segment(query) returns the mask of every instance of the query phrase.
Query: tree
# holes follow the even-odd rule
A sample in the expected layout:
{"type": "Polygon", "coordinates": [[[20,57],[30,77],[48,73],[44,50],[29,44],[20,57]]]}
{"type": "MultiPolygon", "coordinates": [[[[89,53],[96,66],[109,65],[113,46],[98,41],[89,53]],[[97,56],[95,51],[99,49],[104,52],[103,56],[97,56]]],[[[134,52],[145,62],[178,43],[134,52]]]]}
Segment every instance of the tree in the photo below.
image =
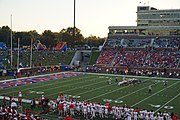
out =
{"type": "Polygon", "coordinates": [[[41,38],[41,34],[40,36],[36,30],[30,30],[32,31],[27,32],[31,35],[32,39],[37,40],[41,38]]]}
{"type": "Polygon", "coordinates": [[[10,46],[10,41],[11,37],[10,39],[11,35],[11,29],[7,26],[2,26],[2,28],[0,30],[0,41],[4,42],[4,44],[5,42],[7,46],[10,46]]]}
{"type": "Polygon", "coordinates": [[[51,30],[45,30],[42,34],[41,39],[41,43],[45,45],[47,48],[52,47],[56,44],[55,39],[55,35],[52,31],[51,33],[51,30]]]}
{"type": "Polygon", "coordinates": [[[86,43],[87,44],[92,47],[98,47],[98,46],[103,44],[105,40],[105,38],[101,38],[96,36],[90,35],[90,36],[85,38],[84,40],[86,43]]]}
{"type": "Polygon", "coordinates": [[[60,34],[61,38],[61,39],[63,42],[67,42],[68,45],[73,46],[77,44],[80,44],[82,42],[84,38],[82,34],[81,33],[80,29],[76,28],[75,29],[75,37],[73,37],[73,32],[74,28],[73,27],[69,27],[66,29],[62,29],[59,34],[60,34]]]}
{"type": "Polygon", "coordinates": [[[32,37],[30,33],[28,32],[15,32],[14,35],[14,43],[16,47],[17,45],[17,41],[19,37],[20,39],[20,46],[29,46],[30,45],[30,41],[32,37]]]}
{"type": "MultiPolygon", "coordinates": [[[[90,46],[97,46],[102,45],[105,39],[106,38],[102,38],[98,37],[92,35],[86,38],[85,39],[81,33],[81,30],[77,28],[75,28],[75,37],[73,36],[74,28],[75,27],[69,27],[65,29],[62,29],[59,33],[55,32],[53,32],[50,30],[46,30],[41,34],[43,35],[37,34],[39,33],[35,30],[32,30],[28,32],[13,32],[13,43],[14,47],[17,47],[17,39],[20,38],[20,46],[26,45],[25,46],[31,45],[30,44],[31,39],[38,40],[40,40],[42,44],[44,44],[47,48],[51,48],[55,46],[58,42],[67,42],[68,46],[74,47],[76,45],[81,46],[85,46],[83,45],[87,44],[90,46]]],[[[7,26],[4,26],[0,27],[0,41],[4,42],[8,46],[10,47],[11,29],[7,26]]]]}

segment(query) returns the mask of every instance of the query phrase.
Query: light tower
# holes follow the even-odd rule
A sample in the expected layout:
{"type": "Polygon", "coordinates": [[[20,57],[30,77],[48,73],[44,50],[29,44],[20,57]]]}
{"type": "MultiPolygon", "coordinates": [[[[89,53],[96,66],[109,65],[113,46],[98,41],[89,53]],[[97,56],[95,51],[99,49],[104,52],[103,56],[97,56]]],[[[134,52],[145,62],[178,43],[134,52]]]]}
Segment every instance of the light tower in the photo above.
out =
{"type": "Polygon", "coordinates": [[[75,36],[76,28],[75,22],[77,21],[75,21],[76,15],[75,17],[76,13],[75,15],[76,11],[76,0],[74,0],[74,21],[73,34],[73,40],[75,40],[75,36]]]}

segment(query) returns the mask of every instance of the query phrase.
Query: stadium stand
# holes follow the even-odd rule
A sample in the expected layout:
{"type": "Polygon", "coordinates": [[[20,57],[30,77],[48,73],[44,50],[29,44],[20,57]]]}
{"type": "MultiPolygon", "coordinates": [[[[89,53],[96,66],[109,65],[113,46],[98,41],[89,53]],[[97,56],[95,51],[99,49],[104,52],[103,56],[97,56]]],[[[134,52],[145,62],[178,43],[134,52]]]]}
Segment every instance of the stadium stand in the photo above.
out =
{"type": "Polygon", "coordinates": [[[130,65],[136,67],[154,67],[165,68],[163,67],[172,68],[178,68],[178,65],[180,57],[179,53],[179,49],[173,50],[165,49],[168,48],[172,48],[170,49],[177,48],[180,46],[180,41],[177,37],[177,39],[171,38],[160,38],[152,39],[148,38],[146,39],[142,38],[144,39],[121,39],[121,41],[120,42],[116,42],[120,40],[118,39],[109,39],[105,45],[106,48],[102,51],[97,61],[97,64],[102,64],[111,65],[112,62],[114,62],[114,66],[120,66],[120,65],[124,66],[128,66],[130,65]],[[123,46],[123,49],[119,48],[115,48],[114,46],[123,46]],[[150,47],[151,45],[152,49],[148,49],[147,48],[149,45],[150,47]],[[130,50],[127,48],[134,48],[133,50],[131,49],[130,50]],[[137,48],[145,48],[140,50],[137,48]],[[157,48],[164,48],[160,50],[157,48]],[[158,49],[154,49],[152,48],[156,48],[158,49]],[[113,58],[114,60],[114,61],[112,60],[113,58]]]}
{"type": "Polygon", "coordinates": [[[133,71],[133,70],[137,69],[141,71],[145,69],[152,72],[155,71],[169,71],[168,74],[170,74],[174,73],[178,75],[179,75],[180,63],[180,41],[179,37],[169,37],[171,36],[165,37],[134,37],[134,39],[131,35],[131,37],[119,38],[108,38],[100,55],[96,63],[97,66],[101,65],[105,66],[114,67],[117,69],[126,69],[126,68],[133,71]]]}

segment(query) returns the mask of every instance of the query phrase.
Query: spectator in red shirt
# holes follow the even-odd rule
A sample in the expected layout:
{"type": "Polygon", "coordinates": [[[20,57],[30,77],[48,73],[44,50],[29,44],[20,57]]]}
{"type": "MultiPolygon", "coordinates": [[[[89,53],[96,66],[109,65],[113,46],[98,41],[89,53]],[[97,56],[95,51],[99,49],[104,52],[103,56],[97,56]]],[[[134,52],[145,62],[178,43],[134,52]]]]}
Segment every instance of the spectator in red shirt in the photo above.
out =
{"type": "Polygon", "coordinates": [[[172,120],[178,120],[178,116],[177,113],[175,113],[172,118],[172,120]]]}
{"type": "Polygon", "coordinates": [[[71,103],[69,107],[70,107],[70,114],[73,115],[74,115],[74,104],[71,103]]]}
{"type": "Polygon", "coordinates": [[[68,116],[63,119],[65,120],[73,120],[72,117],[71,117],[67,115],[68,116]]]}
{"type": "Polygon", "coordinates": [[[58,115],[61,116],[62,116],[63,112],[63,104],[61,103],[59,104],[58,105],[58,111],[59,111],[58,115]]]}

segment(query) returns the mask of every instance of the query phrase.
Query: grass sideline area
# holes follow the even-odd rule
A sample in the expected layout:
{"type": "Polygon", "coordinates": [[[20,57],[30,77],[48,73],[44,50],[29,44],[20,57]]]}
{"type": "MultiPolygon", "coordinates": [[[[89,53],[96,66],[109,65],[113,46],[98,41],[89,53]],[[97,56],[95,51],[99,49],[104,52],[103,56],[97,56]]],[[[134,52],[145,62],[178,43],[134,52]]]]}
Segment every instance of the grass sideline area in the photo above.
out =
{"type": "MultiPolygon", "coordinates": [[[[68,51],[64,52],[56,51],[33,51],[32,60],[32,65],[35,66],[42,66],[59,65],[61,63],[63,65],[69,65],[75,53],[75,51],[68,51]]],[[[20,62],[23,66],[24,67],[28,67],[30,63],[29,64],[30,55],[30,51],[21,51],[20,53],[19,60],[19,64],[20,62]]],[[[3,51],[3,56],[0,57],[0,58],[2,57],[7,60],[3,60],[4,67],[5,65],[7,69],[9,69],[11,68],[9,62],[8,64],[8,60],[10,60],[10,56],[6,50],[4,53],[3,51]]],[[[12,63],[14,68],[16,68],[17,64],[17,51],[14,51],[13,54],[13,63],[12,63]]]]}
{"type": "MultiPolygon", "coordinates": [[[[135,76],[126,76],[126,79],[133,78],[139,79],[145,82],[141,83],[143,84],[123,86],[118,86],[115,80],[116,76],[120,82],[124,77],[120,75],[104,74],[93,74],[81,73],[81,75],[57,79],[51,79],[47,81],[44,81],[33,84],[26,84],[21,86],[17,86],[1,89],[1,95],[12,96],[17,97],[20,90],[23,94],[23,99],[30,99],[34,98],[36,99],[41,98],[42,94],[46,97],[55,100],[59,94],[61,90],[65,96],[66,95],[73,97],[76,101],[77,100],[83,101],[81,100],[96,102],[105,104],[104,103],[108,102],[113,105],[118,105],[122,106],[126,104],[126,105],[134,108],[138,107],[142,109],[152,110],[156,112],[161,111],[176,112],[180,116],[180,105],[179,101],[180,97],[180,79],[166,78],[147,77],[135,76]],[[148,93],[148,86],[152,84],[152,93],[148,93]],[[112,84],[108,84],[107,81],[112,77],[112,84]],[[164,86],[164,81],[167,81],[167,87],[164,86]]],[[[46,118],[57,119],[57,112],[55,113],[51,113],[47,115],[43,114],[42,116],[46,118]]],[[[30,104],[24,103],[26,108],[30,107],[30,104]]],[[[41,108],[35,110],[32,112],[42,111],[41,108]]],[[[77,116],[73,117],[77,119],[77,116]]]]}
{"type": "Polygon", "coordinates": [[[96,64],[96,62],[100,54],[100,52],[98,51],[92,51],[92,53],[89,64],[90,65],[96,64]]]}

